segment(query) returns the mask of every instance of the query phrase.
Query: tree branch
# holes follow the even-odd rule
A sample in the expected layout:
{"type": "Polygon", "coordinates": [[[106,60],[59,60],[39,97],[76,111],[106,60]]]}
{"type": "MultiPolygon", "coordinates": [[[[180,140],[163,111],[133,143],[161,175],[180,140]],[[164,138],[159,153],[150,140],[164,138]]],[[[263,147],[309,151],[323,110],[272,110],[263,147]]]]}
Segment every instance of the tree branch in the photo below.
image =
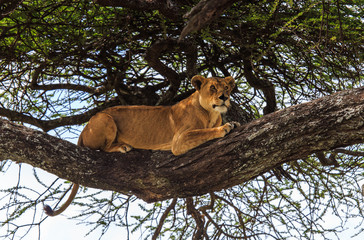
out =
{"type": "Polygon", "coordinates": [[[183,42],[177,43],[177,41],[172,39],[167,39],[163,40],[159,40],[152,44],[150,48],[146,51],[145,58],[149,65],[155,70],[163,76],[169,81],[170,86],[168,90],[161,98],[158,103],[159,105],[168,104],[175,96],[180,86],[181,81],[182,77],[176,71],[169,67],[160,60],[164,52],[169,51],[176,49],[182,52],[183,50],[186,54],[187,60],[187,75],[192,78],[193,75],[197,73],[196,67],[197,57],[197,52],[196,47],[194,44],[187,42],[183,42]]]}
{"type": "Polygon", "coordinates": [[[152,240],[156,240],[158,237],[163,226],[164,222],[168,216],[171,210],[174,209],[177,202],[177,198],[174,198],[172,202],[167,208],[164,212],[162,216],[159,221],[159,223],[152,237],[152,240]]]}
{"type": "Polygon", "coordinates": [[[249,85],[256,89],[261,89],[266,99],[266,105],[263,110],[263,113],[266,114],[274,112],[277,108],[276,103],[275,91],[274,86],[269,80],[261,79],[255,76],[250,60],[245,58],[243,61],[244,71],[244,75],[249,85]]]}
{"type": "Polygon", "coordinates": [[[4,1],[6,0],[0,0],[0,19],[1,19],[6,16],[12,13],[24,0],[10,0],[4,1]]]}
{"type": "Polygon", "coordinates": [[[103,6],[122,7],[128,8],[141,11],[146,10],[158,10],[164,15],[169,18],[173,19],[177,19],[180,18],[180,9],[178,5],[178,1],[170,0],[163,1],[157,0],[94,0],[95,3],[103,6]]]}
{"type": "Polygon", "coordinates": [[[116,153],[106,153],[78,147],[73,144],[32,129],[12,123],[6,120],[0,119],[0,160],[9,159],[19,162],[27,163],[79,184],[86,186],[125,193],[132,194],[148,202],[163,200],[178,197],[190,197],[224,189],[247,181],[285,162],[305,158],[310,154],[364,142],[364,88],[341,92],[306,103],[298,105],[272,113],[244,125],[231,133],[224,138],[209,142],[180,156],[173,156],[170,152],[139,150],[134,150],[126,154],[116,153]]]}
{"type": "Polygon", "coordinates": [[[29,85],[30,89],[37,90],[43,90],[47,91],[51,90],[66,89],[87,92],[93,94],[102,92],[101,91],[100,89],[96,89],[92,87],[86,86],[85,85],[66,83],[68,84],[55,84],[39,85],[38,82],[39,77],[44,69],[47,65],[47,63],[42,63],[33,71],[32,75],[32,79],[29,85]]]}
{"type": "Polygon", "coordinates": [[[3,116],[13,121],[21,122],[30,124],[39,128],[46,132],[61,126],[74,125],[81,124],[88,121],[92,116],[108,107],[115,106],[118,102],[112,100],[101,106],[96,107],[85,112],[77,115],[62,117],[50,120],[42,120],[26,114],[0,107],[0,116],[3,116]]]}
{"type": "Polygon", "coordinates": [[[220,16],[222,12],[238,0],[202,0],[187,13],[183,16],[189,19],[187,24],[182,31],[179,40],[182,40],[186,36],[192,32],[197,31],[204,27],[204,26],[208,24],[216,18],[220,16]]]}

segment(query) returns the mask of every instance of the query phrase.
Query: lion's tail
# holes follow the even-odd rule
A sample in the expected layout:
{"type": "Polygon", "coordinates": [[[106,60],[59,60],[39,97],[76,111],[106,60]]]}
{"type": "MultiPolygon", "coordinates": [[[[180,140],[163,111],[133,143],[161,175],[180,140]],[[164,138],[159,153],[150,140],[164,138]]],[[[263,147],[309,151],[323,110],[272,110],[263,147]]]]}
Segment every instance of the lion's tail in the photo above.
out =
{"type": "MultiPolygon", "coordinates": [[[[60,214],[67,209],[67,208],[72,202],[76,195],[79,188],[79,184],[74,183],[72,187],[72,191],[71,191],[70,195],[67,200],[59,209],[54,211],[49,205],[44,205],[44,208],[43,206],[45,213],[49,216],[56,216],[60,214]]],[[[83,145],[84,147],[82,136],[82,132],[81,135],[79,137],[77,145],[82,147],[83,145]]]]}
{"type": "Polygon", "coordinates": [[[54,211],[49,205],[46,205],[43,207],[45,212],[48,216],[56,216],[60,214],[67,209],[67,208],[71,203],[75,197],[79,188],[79,184],[75,184],[74,182],[70,195],[65,203],[58,209],[54,211]]]}

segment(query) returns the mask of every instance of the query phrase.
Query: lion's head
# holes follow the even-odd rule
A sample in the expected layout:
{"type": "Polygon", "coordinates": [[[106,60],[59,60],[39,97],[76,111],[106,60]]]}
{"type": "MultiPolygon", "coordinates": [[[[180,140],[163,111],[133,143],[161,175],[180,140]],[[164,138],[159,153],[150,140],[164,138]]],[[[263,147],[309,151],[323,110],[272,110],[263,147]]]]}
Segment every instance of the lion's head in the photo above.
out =
{"type": "Polygon", "coordinates": [[[201,106],[208,111],[216,111],[221,113],[225,113],[230,105],[230,94],[235,86],[235,80],[231,76],[224,78],[213,77],[209,78],[205,78],[199,75],[197,75],[192,78],[191,82],[194,87],[199,93],[199,101],[201,106]]]}

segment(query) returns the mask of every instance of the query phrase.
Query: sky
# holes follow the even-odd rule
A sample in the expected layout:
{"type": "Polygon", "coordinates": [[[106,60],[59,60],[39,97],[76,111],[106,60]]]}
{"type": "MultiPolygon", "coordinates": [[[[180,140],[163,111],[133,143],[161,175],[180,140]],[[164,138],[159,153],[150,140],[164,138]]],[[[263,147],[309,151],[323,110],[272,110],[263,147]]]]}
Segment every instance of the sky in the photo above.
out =
{"type": "MultiPolygon", "coordinates": [[[[87,236],[85,235],[90,231],[91,227],[83,224],[79,224],[79,220],[71,219],[67,218],[81,213],[79,207],[71,205],[67,209],[63,214],[53,217],[48,217],[40,226],[40,232],[38,227],[33,227],[27,235],[21,238],[25,240],[36,240],[34,239],[46,240],[50,239],[55,240],[65,240],[63,239],[72,240],[80,239],[91,240],[97,239],[101,236],[99,229],[87,236]]],[[[19,186],[33,186],[35,191],[44,192],[44,187],[39,184],[35,179],[33,173],[33,167],[27,164],[21,164],[21,174],[19,186]]],[[[19,166],[13,162],[12,162],[10,167],[5,174],[1,172],[0,177],[1,189],[5,189],[8,187],[13,187],[18,184],[19,166]]],[[[102,239],[126,239],[127,234],[125,230],[119,227],[111,227],[103,237],[102,239]]],[[[43,182],[51,184],[57,177],[42,170],[37,169],[38,173],[43,182]]],[[[29,211],[29,214],[20,222],[17,224],[28,224],[32,222],[33,215],[33,211],[29,211]]],[[[0,228],[0,236],[4,236],[5,226],[0,228]]],[[[139,234],[138,230],[134,236],[129,239],[138,239],[139,234]]],[[[109,197],[112,191],[105,191],[105,197],[109,197]]],[[[10,201],[7,199],[0,199],[0,206],[6,201],[10,201]]],[[[138,208],[128,210],[131,212],[140,211],[138,208]]],[[[21,237],[24,231],[29,230],[26,228],[16,237],[21,237]]],[[[55,198],[54,202],[46,202],[50,204],[54,204],[58,201],[55,198]]],[[[3,221],[5,216],[1,215],[0,220],[3,221]]],[[[90,188],[88,191],[97,191],[90,188]]],[[[35,199],[38,194],[33,194],[35,199]]],[[[33,196],[30,192],[28,196],[33,196]]],[[[42,216],[44,219],[45,215],[42,216]]]]}

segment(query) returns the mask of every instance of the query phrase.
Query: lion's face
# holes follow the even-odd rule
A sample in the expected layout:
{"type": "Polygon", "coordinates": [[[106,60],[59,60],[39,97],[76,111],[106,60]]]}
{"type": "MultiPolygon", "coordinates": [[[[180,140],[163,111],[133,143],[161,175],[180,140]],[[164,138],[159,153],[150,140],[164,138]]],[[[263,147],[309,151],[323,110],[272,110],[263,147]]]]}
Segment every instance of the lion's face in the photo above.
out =
{"type": "Polygon", "coordinates": [[[213,77],[209,78],[205,78],[199,75],[197,75],[192,78],[192,84],[196,89],[199,93],[199,102],[203,108],[209,111],[216,111],[221,113],[225,113],[230,105],[230,94],[235,85],[235,80],[231,77],[221,78],[213,77]]]}

